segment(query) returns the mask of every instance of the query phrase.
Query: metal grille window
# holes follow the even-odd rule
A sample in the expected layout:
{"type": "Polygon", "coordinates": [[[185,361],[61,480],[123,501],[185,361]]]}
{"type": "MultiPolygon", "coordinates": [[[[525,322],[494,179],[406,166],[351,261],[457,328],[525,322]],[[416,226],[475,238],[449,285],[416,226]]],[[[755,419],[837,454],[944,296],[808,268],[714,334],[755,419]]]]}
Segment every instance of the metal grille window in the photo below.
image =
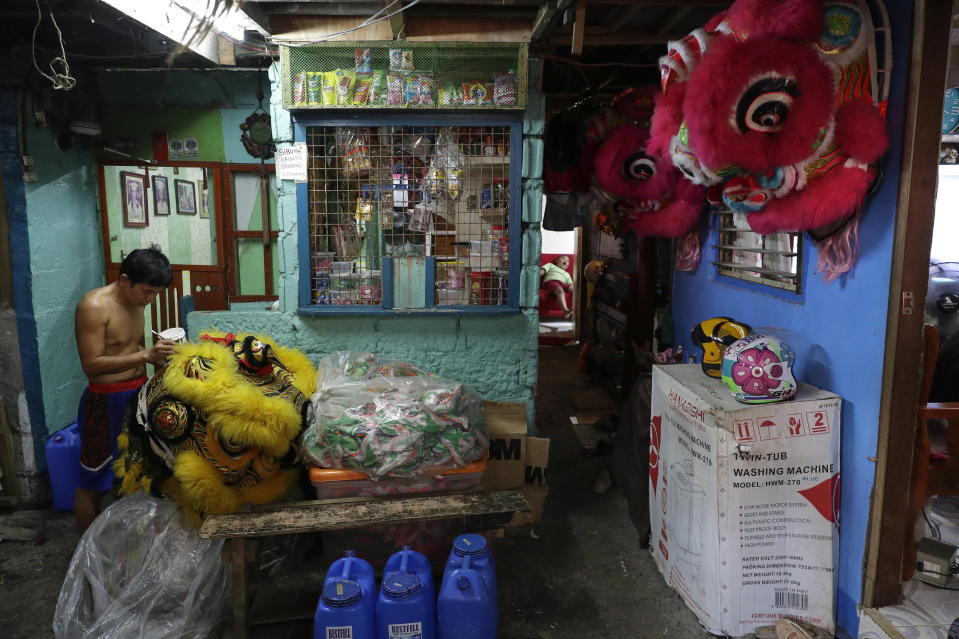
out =
{"type": "Polygon", "coordinates": [[[515,304],[514,285],[519,268],[511,276],[510,213],[514,189],[513,126],[507,125],[435,126],[392,125],[376,126],[324,126],[305,127],[309,167],[308,186],[308,229],[311,267],[310,304],[319,309],[378,306],[384,309],[416,309],[465,307],[469,310],[512,308],[515,304]]]}
{"type": "Polygon", "coordinates": [[[777,233],[761,235],[750,230],[745,214],[724,210],[714,212],[714,226],[717,231],[718,242],[714,247],[717,251],[715,264],[719,274],[797,293],[801,291],[802,250],[803,240],[802,233],[777,233]]]}

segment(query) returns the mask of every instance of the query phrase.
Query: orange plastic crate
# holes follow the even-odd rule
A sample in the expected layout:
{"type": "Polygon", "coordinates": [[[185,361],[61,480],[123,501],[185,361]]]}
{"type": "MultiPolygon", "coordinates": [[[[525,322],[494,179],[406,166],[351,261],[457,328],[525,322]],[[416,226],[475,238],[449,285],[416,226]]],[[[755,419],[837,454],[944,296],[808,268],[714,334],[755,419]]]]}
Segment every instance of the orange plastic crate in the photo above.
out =
{"type": "Polygon", "coordinates": [[[438,469],[432,474],[403,479],[385,478],[375,482],[365,474],[355,470],[308,467],[309,479],[317,490],[317,499],[328,499],[365,496],[376,496],[460,490],[480,485],[488,460],[484,457],[461,468],[438,469]]]}

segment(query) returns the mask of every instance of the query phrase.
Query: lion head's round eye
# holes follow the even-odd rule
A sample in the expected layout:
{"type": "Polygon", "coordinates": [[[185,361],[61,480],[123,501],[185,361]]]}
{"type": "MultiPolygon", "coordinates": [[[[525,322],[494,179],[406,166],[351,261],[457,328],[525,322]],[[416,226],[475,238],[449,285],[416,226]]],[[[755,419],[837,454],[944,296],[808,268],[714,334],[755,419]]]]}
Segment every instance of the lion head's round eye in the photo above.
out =
{"type": "Polygon", "coordinates": [[[801,93],[791,78],[773,76],[761,78],[749,86],[740,98],[736,106],[735,123],[740,132],[754,131],[760,133],[774,133],[782,129],[794,100],[801,93]]]}
{"type": "Polygon", "coordinates": [[[651,178],[655,175],[656,171],[655,165],[651,159],[643,154],[639,153],[631,156],[625,160],[623,167],[626,175],[632,178],[640,180],[647,180],[651,178]]]}

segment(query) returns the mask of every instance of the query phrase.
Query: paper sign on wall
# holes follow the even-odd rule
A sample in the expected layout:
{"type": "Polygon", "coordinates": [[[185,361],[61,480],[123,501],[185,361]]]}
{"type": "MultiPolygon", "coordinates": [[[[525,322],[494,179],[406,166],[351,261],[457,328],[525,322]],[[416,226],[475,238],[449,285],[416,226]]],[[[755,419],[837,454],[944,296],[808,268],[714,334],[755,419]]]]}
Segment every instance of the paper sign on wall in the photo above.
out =
{"type": "Polygon", "coordinates": [[[292,180],[296,182],[307,182],[307,151],[305,142],[298,142],[293,145],[276,149],[275,160],[278,179],[285,180],[292,180]]]}

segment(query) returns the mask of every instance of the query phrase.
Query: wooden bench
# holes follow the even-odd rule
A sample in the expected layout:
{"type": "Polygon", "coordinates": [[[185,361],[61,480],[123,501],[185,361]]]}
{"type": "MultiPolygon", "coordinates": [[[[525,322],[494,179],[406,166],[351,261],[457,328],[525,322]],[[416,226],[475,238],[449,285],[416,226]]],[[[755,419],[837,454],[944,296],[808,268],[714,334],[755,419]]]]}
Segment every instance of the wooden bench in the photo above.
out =
{"type": "Polygon", "coordinates": [[[370,497],[330,500],[318,500],[259,506],[246,511],[206,517],[199,533],[202,538],[225,538],[228,544],[223,558],[231,564],[233,585],[232,599],[234,639],[245,639],[247,626],[248,582],[247,563],[254,559],[255,552],[247,540],[263,536],[319,532],[355,528],[378,524],[393,524],[414,521],[466,518],[468,530],[473,532],[498,528],[508,523],[515,513],[530,511],[530,507],[520,490],[481,491],[389,497],[370,497]]]}

